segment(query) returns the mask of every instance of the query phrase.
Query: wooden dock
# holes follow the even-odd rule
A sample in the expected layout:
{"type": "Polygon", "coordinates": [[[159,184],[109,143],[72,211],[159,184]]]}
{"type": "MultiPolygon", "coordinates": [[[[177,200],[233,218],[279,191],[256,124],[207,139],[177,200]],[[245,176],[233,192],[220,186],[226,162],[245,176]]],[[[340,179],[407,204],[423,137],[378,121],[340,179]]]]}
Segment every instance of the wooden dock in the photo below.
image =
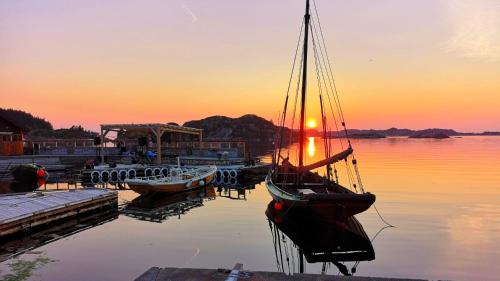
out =
{"type": "Polygon", "coordinates": [[[300,274],[288,275],[284,273],[277,272],[243,271],[241,266],[232,270],[228,269],[202,269],[180,268],[163,268],[153,267],[137,278],[135,281],[183,281],[187,280],[200,281],[227,281],[229,280],[234,281],[238,280],[253,281],[426,281],[421,279],[390,278],[380,277],[365,277],[349,276],[331,275],[309,274],[300,274]]]}
{"type": "Polygon", "coordinates": [[[116,192],[102,189],[78,189],[76,190],[37,192],[20,194],[4,195],[0,195],[0,239],[20,232],[28,232],[33,229],[48,225],[53,222],[78,216],[85,213],[112,206],[116,207],[118,203],[118,196],[116,192]]]}

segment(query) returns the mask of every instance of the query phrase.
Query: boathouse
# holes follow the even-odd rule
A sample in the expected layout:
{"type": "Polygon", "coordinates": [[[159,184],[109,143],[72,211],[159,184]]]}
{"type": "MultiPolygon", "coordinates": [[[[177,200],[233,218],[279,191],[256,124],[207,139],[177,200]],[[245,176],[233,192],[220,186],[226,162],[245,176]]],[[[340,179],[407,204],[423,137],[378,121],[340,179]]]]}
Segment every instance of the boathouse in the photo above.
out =
{"type": "Polygon", "coordinates": [[[23,155],[24,151],[23,146],[24,134],[27,130],[18,125],[1,114],[0,115],[0,156],[4,156],[23,155]]]}

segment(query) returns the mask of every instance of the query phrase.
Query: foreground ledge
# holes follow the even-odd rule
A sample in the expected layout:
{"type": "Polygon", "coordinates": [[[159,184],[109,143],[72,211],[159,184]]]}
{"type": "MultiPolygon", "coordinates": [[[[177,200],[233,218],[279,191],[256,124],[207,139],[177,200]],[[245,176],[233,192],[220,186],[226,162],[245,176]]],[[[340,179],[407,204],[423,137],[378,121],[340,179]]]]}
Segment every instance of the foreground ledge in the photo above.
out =
{"type": "Polygon", "coordinates": [[[345,276],[334,276],[314,274],[295,274],[291,276],[279,272],[243,271],[242,265],[237,264],[233,270],[223,269],[203,269],[181,268],[165,268],[153,267],[134,280],[137,281],[181,281],[189,280],[204,281],[215,280],[234,281],[238,280],[253,281],[339,281],[343,280],[348,281],[426,281],[422,279],[409,279],[391,278],[369,277],[345,276]]]}

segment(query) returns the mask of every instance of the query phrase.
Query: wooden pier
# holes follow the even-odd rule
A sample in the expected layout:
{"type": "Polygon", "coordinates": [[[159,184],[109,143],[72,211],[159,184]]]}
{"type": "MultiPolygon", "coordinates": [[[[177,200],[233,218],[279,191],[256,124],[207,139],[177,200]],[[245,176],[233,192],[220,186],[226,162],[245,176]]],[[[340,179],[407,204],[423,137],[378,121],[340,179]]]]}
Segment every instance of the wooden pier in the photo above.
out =
{"type": "Polygon", "coordinates": [[[45,226],[51,223],[59,220],[72,218],[101,208],[112,207],[116,207],[118,203],[118,196],[116,192],[102,189],[75,189],[77,190],[53,191],[6,195],[0,195],[0,238],[4,238],[13,234],[21,232],[28,232],[33,229],[45,226]]]}
{"type": "Polygon", "coordinates": [[[392,278],[378,277],[365,277],[349,276],[331,275],[309,274],[300,274],[288,275],[284,273],[276,272],[244,271],[241,264],[237,264],[232,270],[228,269],[203,269],[181,268],[164,268],[152,267],[134,281],[182,281],[186,280],[207,281],[230,281],[242,280],[249,281],[425,281],[421,279],[392,278]]]}

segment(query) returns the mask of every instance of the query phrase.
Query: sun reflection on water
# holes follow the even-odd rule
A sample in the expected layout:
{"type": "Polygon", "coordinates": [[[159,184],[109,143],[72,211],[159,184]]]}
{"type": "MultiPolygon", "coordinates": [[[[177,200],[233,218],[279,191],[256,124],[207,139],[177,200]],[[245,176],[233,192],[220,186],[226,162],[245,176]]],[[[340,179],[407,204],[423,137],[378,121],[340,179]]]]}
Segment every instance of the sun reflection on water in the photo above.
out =
{"type": "Polygon", "coordinates": [[[314,157],[314,156],[316,152],[315,141],[315,137],[308,137],[308,146],[307,150],[309,157],[314,157]]]}

